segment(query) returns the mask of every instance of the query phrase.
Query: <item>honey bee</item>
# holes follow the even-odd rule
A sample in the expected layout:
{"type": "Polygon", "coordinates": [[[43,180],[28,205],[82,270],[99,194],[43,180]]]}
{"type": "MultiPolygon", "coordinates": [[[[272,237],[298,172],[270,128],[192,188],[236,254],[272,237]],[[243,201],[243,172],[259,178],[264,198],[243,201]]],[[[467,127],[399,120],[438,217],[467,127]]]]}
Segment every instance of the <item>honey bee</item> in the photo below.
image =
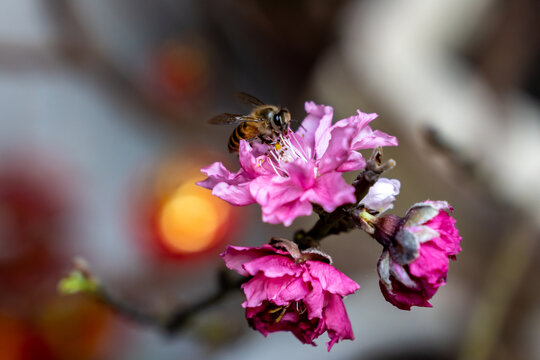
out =
{"type": "Polygon", "coordinates": [[[209,123],[214,124],[238,124],[230,136],[228,145],[229,153],[238,152],[239,146],[241,140],[252,141],[258,139],[265,143],[271,144],[275,142],[280,135],[288,131],[291,120],[290,112],[286,109],[273,105],[266,104],[252,95],[241,92],[235,95],[242,101],[252,105],[254,107],[251,113],[247,115],[242,115],[226,113],[210,118],[209,123]]]}

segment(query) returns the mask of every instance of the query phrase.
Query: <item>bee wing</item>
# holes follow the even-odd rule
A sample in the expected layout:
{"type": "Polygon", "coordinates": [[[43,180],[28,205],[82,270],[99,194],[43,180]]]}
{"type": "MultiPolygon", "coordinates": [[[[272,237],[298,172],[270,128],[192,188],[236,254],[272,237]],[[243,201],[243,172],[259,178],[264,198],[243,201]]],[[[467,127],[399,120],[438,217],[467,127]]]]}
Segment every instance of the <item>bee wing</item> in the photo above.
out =
{"type": "Polygon", "coordinates": [[[260,121],[262,120],[258,119],[249,116],[234,114],[226,113],[224,113],[211,118],[208,122],[211,124],[223,125],[232,124],[237,124],[243,122],[255,122],[260,121]]]}
{"type": "Polygon", "coordinates": [[[265,103],[253,96],[244,92],[239,92],[235,93],[235,95],[239,100],[247,104],[253,105],[254,106],[258,106],[265,105],[265,103]]]}

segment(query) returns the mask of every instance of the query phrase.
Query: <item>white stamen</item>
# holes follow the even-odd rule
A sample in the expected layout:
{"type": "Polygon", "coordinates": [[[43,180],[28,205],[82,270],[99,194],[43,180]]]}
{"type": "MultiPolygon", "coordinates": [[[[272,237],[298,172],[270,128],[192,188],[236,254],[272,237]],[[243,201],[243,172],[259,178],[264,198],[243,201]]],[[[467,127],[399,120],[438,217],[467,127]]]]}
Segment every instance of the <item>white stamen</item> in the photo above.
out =
{"type": "MultiPolygon", "coordinates": [[[[287,171],[283,168],[283,164],[289,163],[299,159],[306,163],[310,160],[298,139],[294,138],[297,146],[294,145],[289,136],[285,136],[279,133],[279,137],[275,144],[272,144],[267,152],[267,160],[277,175],[283,177],[287,177],[288,175],[287,171]]],[[[317,176],[317,170],[315,167],[314,171],[317,176]]],[[[294,134],[290,135],[294,137],[294,134]]]]}

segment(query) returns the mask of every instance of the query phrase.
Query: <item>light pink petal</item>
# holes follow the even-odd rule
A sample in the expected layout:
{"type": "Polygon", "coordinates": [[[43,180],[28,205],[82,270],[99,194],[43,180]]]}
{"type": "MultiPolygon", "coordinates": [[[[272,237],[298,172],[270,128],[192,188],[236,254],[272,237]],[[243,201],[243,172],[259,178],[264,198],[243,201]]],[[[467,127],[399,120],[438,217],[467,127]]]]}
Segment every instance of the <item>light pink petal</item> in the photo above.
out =
{"type": "Polygon", "coordinates": [[[397,146],[398,142],[396,137],[387,134],[378,130],[373,131],[368,125],[357,134],[352,143],[352,149],[357,150],[372,148],[379,146],[397,146]]]}
{"type": "Polygon", "coordinates": [[[418,290],[420,289],[420,284],[412,279],[409,274],[403,266],[391,260],[390,259],[391,264],[390,268],[390,272],[394,279],[402,284],[409,289],[418,290]]]}
{"type": "Polygon", "coordinates": [[[251,195],[249,188],[249,183],[238,185],[230,185],[224,182],[222,182],[213,187],[212,194],[226,201],[235,206],[243,206],[251,204],[255,202],[255,199],[251,195]]]}
{"type": "Polygon", "coordinates": [[[309,201],[296,200],[288,203],[282,204],[278,207],[268,212],[265,208],[263,208],[262,220],[267,223],[276,224],[283,223],[284,226],[290,226],[297,217],[304,216],[309,216],[313,211],[313,207],[309,201]]]}
{"type": "Polygon", "coordinates": [[[213,189],[215,185],[216,185],[222,182],[225,182],[232,185],[236,185],[243,184],[251,180],[250,176],[242,170],[241,170],[236,173],[232,173],[226,169],[224,165],[220,162],[216,162],[200,170],[209,177],[208,178],[196,184],[200,186],[209,189],[213,189]]]}
{"type": "Polygon", "coordinates": [[[315,154],[315,149],[317,145],[321,148],[318,150],[324,153],[325,145],[328,142],[329,134],[325,134],[331,125],[333,114],[333,110],[331,107],[322,105],[317,105],[313,102],[305,102],[305,109],[308,114],[302,123],[302,125],[296,133],[301,136],[303,136],[306,147],[309,150],[308,157],[312,158],[315,154]],[[326,140],[322,138],[326,136],[326,140]]]}
{"type": "Polygon", "coordinates": [[[374,185],[370,187],[368,194],[359,202],[369,209],[378,211],[380,213],[393,208],[393,203],[400,190],[400,184],[399,180],[394,179],[380,178],[374,185]]]}
{"type": "Polygon", "coordinates": [[[341,164],[336,170],[336,171],[341,172],[345,172],[361,170],[365,168],[366,162],[361,153],[360,153],[356,151],[351,151],[346,161],[341,164]]]}
{"type": "Polygon", "coordinates": [[[303,270],[299,266],[295,264],[294,260],[290,257],[279,255],[270,255],[258,258],[244,264],[244,269],[251,275],[255,275],[259,272],[263,272],[266,277],[273,278],[281,277],[287,275],[299,276],[303,270]]]}
{"type": "Polygon", "coordinates": [[[331,135],[330,140],[326,148],[324,153],[317,153],[317,158],[321,160],[318,163],[318,172],[321,174],[334,170],[337,168],[348,159],[351,152],[351,143],[354,132],[354,128],[334,128],[330,133],[331,135]]]}
{"type": "Polygon", "coordinates": [[[276,253],[276,249],[274,249],[271,245],[266,244],[260,247],[245,247],[233,246],[229,245],[224,252],[220,255],[223,259],[227,267],[228,268],[244,276],[249,276],[249,273],[244,269],[243,265],[256,259],[264,256],[271,255],[276,253]]]}
{"type": "Polygon", "coordinates": [[[301,200],[306,200],[321,205],[325,211],[330,212],[334,211],[338,207],[347,203],[354,203],[356,200],[354,193],[354,187],[346,182],[342,177],[341,173],[333,172],[317,176],[315,184],[312,188],[308,190],[302,195],[301,200]]]}
{"type": "Polygon", "coordinates": [[[298,188],[303,189],[308,189],[312,187],[315,182],[315,167],[313,162],[305,162],[298,158],[296,161],[290,163],[284,164],[284,168],[289,176],[290,181],[294,183],[298,188]]]}
{"type": "Polygon", "coordinates": [[[327,304],[324,313],[324,320],[330,340],[327,344],[327,350],[330,351],[333,345],[337,342],[346,339],[354,340],[354,336],[351,324],[344,305],[341,296],[333,294],[327,294],[327,304]]]}
{"type": "Polygon", "coordinates": [[[266,157],[263,152],[262,154],[255,145],[253,148],[248,141],[242,140],[241,139],[239,149],[239,162],[242,168],[248,175],[254,178],[258,176],[267,175],[274,172],[273,171],[268,164],[267,161],[263,161],[266,157]]]}
{"type": "Polygon", "coordinates": [[[200,186],[212,190],[212,194],[236,206],[243,206],[255,202],[249,191],[248,185],[252,178],[242,169],[235,173],[230,172],[219,162],[217,162],[200,170],[208,176],[208,178],[196,184],[200,186]]]}
{"type": "Polygon", "coordinates": [[[260,177],[251,182],[250,187],[250,192],[255,199],[261,206],[263,214],[263,221],[269,223],[277,224],[282,223],[286,226],[290,226],[296,217],[310,215],[312,211],[312,206],[309,201],[300,199],[305,191],[289,178],[283,178],[275,176],[273,177],[260,177]]]}
{"type": "Polygon", "coordinates": [[[339,121],[332,127],[345,127],[354,128],[356,134],[352,142],[352,149],[357,150],[370,148],[374,148],[377,146],[397,146],[398,143],[396,138],[378,130],[373,131],[369,125],[370,122],[376,119],[378,115],[374,113],[368,114],[358,110],[356,115],[339,121]]]}
{"type": "Polygon", "coordinates": [[[288,178],[275,175],[273,176],[262,176],[255,179],[249,185],[250,192],[253,197],[263,208],[267,208],[268,211],[273,211],[283,204],[288,203],[299,198],[303,194],[303,189],[296,185],[295,182],[288,178]]]}
{"type": "Polygon", "coordinates": [[[305,261],[309,268],[310,275],[318,279],[323,289],[331,293],[343,296],[353,293],[361,287],[358,284],[335,268],[331,265],[318,261],[305,261]]]}

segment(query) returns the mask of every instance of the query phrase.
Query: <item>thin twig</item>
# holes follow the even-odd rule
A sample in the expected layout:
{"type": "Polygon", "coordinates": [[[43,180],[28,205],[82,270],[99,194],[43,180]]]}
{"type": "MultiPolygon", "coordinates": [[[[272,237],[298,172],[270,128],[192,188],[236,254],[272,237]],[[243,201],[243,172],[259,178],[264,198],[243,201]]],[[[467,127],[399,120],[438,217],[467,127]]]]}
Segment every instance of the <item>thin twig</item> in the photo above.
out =
{"type": "Polygon", "coordinates": [[[178,307],[166,315],[141,310],[112,295],[90,271],[84,262],[77,260],[74,268],[79,271],[90,281],[97,287],[94,291],[86,291],[98,301],[111,309],[120,315],[139,324],[154,327],[169,335],[176,333],[184,329],[189,320],[195,315],[217,303],[223,299],[231,292],[240,289],[240,285],[247,280],[243,277],[232,276],[225,268],[218,273],[218,287],[213,293],[205,297],[190,305],[178,307]]]}
{"type": "Polygon", "coordinates": [[[182,329],[188,321],[191,318],[196,314],[217,303],[223,299],[228,293],[240,289],[240,285],[246,281],[246,278],[231,278],[230,271],[223,270],[218,273],[219,286],[213,294],[188,307],[181,307],[172,312],[164,324],[163,329],[169,334],[175,333],[182,329]]]}

